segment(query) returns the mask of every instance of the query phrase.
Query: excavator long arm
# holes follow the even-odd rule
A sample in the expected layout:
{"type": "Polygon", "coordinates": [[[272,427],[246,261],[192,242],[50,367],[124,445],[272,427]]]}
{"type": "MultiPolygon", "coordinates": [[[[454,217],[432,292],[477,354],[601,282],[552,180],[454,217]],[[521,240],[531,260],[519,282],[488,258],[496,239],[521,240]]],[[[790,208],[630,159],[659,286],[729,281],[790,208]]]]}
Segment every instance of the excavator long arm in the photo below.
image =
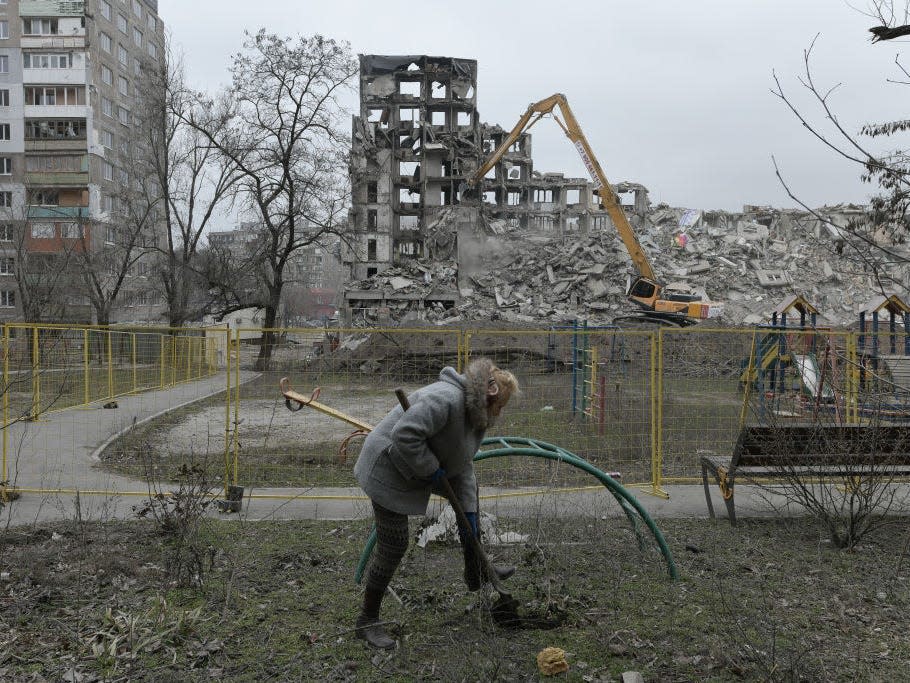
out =
{"type": "Polygon", "coordinates": [[[468,181],[470,186],[478,187],[484,176],[489,172],[525,131],[531,127],[542,117],[553,112],[557,107],[563,120],[554,115],[554,118],[574,145],[595,184],[602,208],[607,211],[623,242],[640,276],[653,280],[656,276],[640,243],[600,165],[578,123],[564,95],[557,93],[530,105],[508,135],[492,154],[477,170],[468,181]]]}

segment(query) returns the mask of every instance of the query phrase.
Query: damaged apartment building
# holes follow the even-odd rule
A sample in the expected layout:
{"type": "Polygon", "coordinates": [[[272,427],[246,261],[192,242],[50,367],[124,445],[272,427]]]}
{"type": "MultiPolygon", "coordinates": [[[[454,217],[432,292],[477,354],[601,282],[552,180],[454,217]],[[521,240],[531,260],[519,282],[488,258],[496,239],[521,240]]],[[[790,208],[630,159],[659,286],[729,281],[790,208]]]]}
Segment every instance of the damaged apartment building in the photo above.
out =
{"type": "MultiPolygon", "coordinates": [[[[351,166],[353,236],[342,257],[351,275],[344,302],[348,312],[396,309],[452,308],[465,290],[472,255],[487,236],[516,231],[525,235],[572,236],[610,228],[609,216],[599,209],[592,185],[586,179],[533,171],[530,134],[524,132],[483,179],[467,202],[466,183],[509,133],[499,126],[481,123],[477,107],[477,61],[446,57],[360,55],[360,115],[353,118],[351,166]],[[389,287],[378,286],[378,275],[396,266],[421,278],[421,288],[410,288],[408,277],[393,278],[389,287]]],[[[647,192],[641,185],[620,185],[616,188],[634,223],[642,221],[648,206],[647,192]]]]}
{"type": "MultiPolygon", "coordinates": [[[[628,252],[587,179],[534,171],[531,136],[523,132],[482,179],[475,176],[510,133],[510,129],[480,122],[477,106],[477,62],[446,57],[369,55],[360,57],[361,111],[353,118],[351,239],[342,247],[342,261],[347,274],[342,312],[349,324],[402,323],[417,319],[444,325],[470,319],[535,324],[584,319],[596,324],[609,323],[630,311],[626,292],[633,267],[628,252]]],[[[766,323],[783,296],[804,295],[832,324],[851,324],[864,302],[881,293],[910,298],[910,245],[889,243],[885,234],[872,237],[888,247],[885,261],[857,263],[855,249],[845,248],[853,226],[867,224],[867,207],[841,204],[812,210],[744,205],[741,213],[652,205],[645,186],[623,182],[612,185],[660,279],[669,287],[723,303],[726,324],[766,323]]]]}

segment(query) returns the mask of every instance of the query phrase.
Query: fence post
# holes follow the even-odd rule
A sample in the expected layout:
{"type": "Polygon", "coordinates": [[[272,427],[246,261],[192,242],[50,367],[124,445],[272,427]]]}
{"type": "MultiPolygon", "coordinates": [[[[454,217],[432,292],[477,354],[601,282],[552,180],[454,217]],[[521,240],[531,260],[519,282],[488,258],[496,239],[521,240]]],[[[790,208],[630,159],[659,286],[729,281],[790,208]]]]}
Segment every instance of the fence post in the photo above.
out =
{"type": "Polygon", "coordinates": [[[225,436],[224,459],[225,472],[224,477],[224,495],[227,496],[227,487],[231,484],[230,477],[231,431],[231,372],[232,368],[231,359],[231,350],[230,327],[225,330],[224,338],[226,366],[226,387],[225,410],[225,436]]]}
{"type": "MultiPolygon", "coordinates": [[[[2,405],[3,413],[2,457],[2,473],[0,473],[0,481],[9,482],[7,461],[8,445],[9,405],[9,396],[11,388],[9,377],[9,355],[10,329],[8,325],[3,325],[3,384],[4,388],[2,405]]],[[[6,484],[2,485],[4,499],[5,497],[6,484]]]]}
{"type": "Polygon", "coordinates": [[[136,347],[137,337],[135,332],[131,333],[132,359],[133,392],[138,392],[137,369],[137,349],[136,347]]]}
{"type": "Polygon", "coordinates": [[[32,389],[33,393],[32,400],[32,407],[31,420],[37,420],[40,412],[40,388],[39,365],[39,330],[36,325],[32,330],[32,389]]]}
{"type": "Polygon", "coordinates": [[[161,369],[158,374],[159,375],[158,384],[159,389],[164,387],[164,335],[162,334],[158,339],[161,350],[158,355],[161,365],[161,369]]]}
{"type": "Polygon", "coordinates": [[[84,391],[84,404],[87,405],[91,402],[90,397],[90,361],[89,346],[90,340],[88,328],[83,328],[83,339],[84,391]]]}
{"type": "Polygon", "coordinates": [[[112,341],[110,328],[108,329],[106,335],[108,370],[108,396],[109,400],[113,398],[114,394],[113,371],[113,362],[112,341]]]}
{"type": "Polygon", "coordinates": [[[172,336],[172,354],[171,377],[171,382],[170,386],[174,386],[177,382],[178,347],[178,338],[176,334],[172,336]]]}
{"type": "Polygon", "coordinates": [[[239,427],[240,383],[240,350],[241,330],[237,327],[236,334],[236,338],[237,360],[235,364],[235,388],[233,440],[233,484],[237,486],[238,482],[239,454],[239,443],[236,435],[239,427]]]}
{"type": "Polygon", "coordinates": [[[662,405],[662,399],[663,389],[662,385],[663,371],[663,329],[659,328],[656,335],[652,332],[650,333],[651,359],[651,408],[652,460],[652,493],[665,498],[669,498],[668,494],[662,490],[662,405]]]}

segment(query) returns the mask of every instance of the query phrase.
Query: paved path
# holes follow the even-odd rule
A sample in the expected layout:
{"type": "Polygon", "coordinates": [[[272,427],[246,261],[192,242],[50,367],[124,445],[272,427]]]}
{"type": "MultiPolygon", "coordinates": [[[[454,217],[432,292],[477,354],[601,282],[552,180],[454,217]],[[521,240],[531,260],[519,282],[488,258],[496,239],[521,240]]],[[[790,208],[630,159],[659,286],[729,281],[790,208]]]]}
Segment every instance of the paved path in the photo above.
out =
{"type": "MultiPolygon", "coordinates": [[[[73,519],[78,515],[85,519],[106,519],[131,516],[133,506],[142,500],[134,496],[118,496],[117,491],[145,491],[145,482],[113,474],[100,467],[96,454],[107,443],[132,427],[171,410],[225,390],[225,375],[219,374],[212,377],[179,384],[169,388],[121,396],[116,399],[117,409],[104,409],[102,401],[87,406],[47,412],[36,422],[17,422],[7,429],[7,474],[12,485],[24,491],[19,498],[0,511],[0,522],[11,525],[30,523],[40,520],[73,519]],[[82,492],[77,498],[72,491],[82,492]]],[[[253,373],[241,373],[241,383],[258,376],[253,373]]]]}
{"type": "MultiPolygon", "coordinates": [[[[145,491],[145,482],[110,473],[99,466],[96,453],[125,430],[165,412],[224,390],[224,377],[220,375],[160,390],[119,397],[117,409],[104,409],[101,404],[47,413],[39,421],[13,424],[7,432],[8,473],[13,484],[26,492],[0,512],[0,524],[22,525],[41,521],[81,519],[96,520],[133,517],[132,506],[140,504],[143,498],[115,493],[145,491]]],[[[350,519],[368,516],[372,511],[358,488],[284,489],[247,489],[240,514],[212,513],[227,518],[255,520],[272,519],[350,519]]],[[[506,516],[538,515],[542,512],[603,518],[622,515],[622,511],[605,489],[597,487],[590,490],[552,495],[481,488],[483,510],[506,516]]],[[[701,485],[673,485],[664,487],[671,497],[666,499],[633,489],[642,506],[655,518],[708,516],[701,485]]],[[[756,491],[744,486],[737,486],[737,511],[742,516],[773,514],[771,506],[756,491]]],[[[714,506],[723,515],[723,503],[717,495],[714,506]]],[[[242,383],[258,375],[242,372],[242,383]]]]}

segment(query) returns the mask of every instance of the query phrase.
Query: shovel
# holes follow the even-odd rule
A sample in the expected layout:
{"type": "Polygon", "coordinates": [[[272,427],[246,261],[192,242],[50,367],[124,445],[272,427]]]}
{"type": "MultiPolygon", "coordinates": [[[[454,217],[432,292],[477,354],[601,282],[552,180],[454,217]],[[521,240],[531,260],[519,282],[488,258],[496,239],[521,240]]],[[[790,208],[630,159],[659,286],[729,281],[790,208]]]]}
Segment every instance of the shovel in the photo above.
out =
{"type": "MultiPolygon", "coordinates": [[[[499,596],[496,602],[491,609],[491,613],[495,622],[503,626],[518,626],[522,622],[517,610],[518,603],[509,592],[505,590],[494,568],[477,537],[469,531],[473,528],[467,517],[460,501],[454,492],[447,477],[443,476],[440,481],[443,495],[449,502],[455,514],[458,525],[469,532],[463,535],[468,537],[477,556],[480,560],[482,569],[492,586],[499,596]]],[[[403,410],[407,411],[410,406],[407,396],[400,387],[394,391],[403,410]]]]}

